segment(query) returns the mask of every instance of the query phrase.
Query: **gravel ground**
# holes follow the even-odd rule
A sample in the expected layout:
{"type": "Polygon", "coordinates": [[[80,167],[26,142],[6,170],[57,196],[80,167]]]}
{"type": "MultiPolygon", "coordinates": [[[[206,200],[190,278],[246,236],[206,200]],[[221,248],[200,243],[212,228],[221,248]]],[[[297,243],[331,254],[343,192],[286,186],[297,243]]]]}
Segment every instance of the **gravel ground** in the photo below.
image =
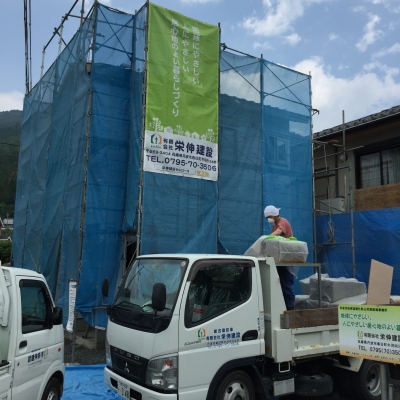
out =
{"type": "MultiPolygon", "coordinates": [[[[80,345],[76,344],[75,346],[74,359],[73,364],[87,365],[102,364],[106,364],[105,354],[105,350],[95,350],[89,349],[80,345]]],[[[72,341],[68,339],[65,339],[64,354],[64,361],[66,365],[71,364],[72,362],[72,341]]]]}

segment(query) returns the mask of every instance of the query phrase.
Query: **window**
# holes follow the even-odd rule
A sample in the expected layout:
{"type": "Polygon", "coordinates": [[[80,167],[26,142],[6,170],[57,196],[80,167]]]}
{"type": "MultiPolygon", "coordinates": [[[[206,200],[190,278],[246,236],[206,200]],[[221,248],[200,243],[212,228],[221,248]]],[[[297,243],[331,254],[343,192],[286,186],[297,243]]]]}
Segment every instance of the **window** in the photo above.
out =
{"type": "Polygon", "coordinates": [[[400,146],[384,149],[375,152],[359,156],[359,177],[358,188],[366,188],[395,183],[400,183],[400,146]]]}
{"type": "Polygon", "coordinates": [[[268,149],[267,147],[268,154],[268,164],[280,167],[286,169],[290,168],[289,162],[290,156],[290,150],[288,138],[282,137],[268,136],[268,149]]]}
{"type": "Polygon", "coordinates": [[[51,322],[52,309],[46,286],[42,282],[28,281],[22,280],[20,283],[21,303],[22,313],[22,333],[28,333],[50,328],[51,322]]]}
{"type": "Polygon", "coordinates": [[[244,302],[250,297],[251,289],[251,272],[252,262],[225,262],[210,264],[207,265],[203,260],[201,268],[198,269],[191,283],[188,295],[186,310],[186,326],[190,326],[195,325],[235,307],[244,302]]]}

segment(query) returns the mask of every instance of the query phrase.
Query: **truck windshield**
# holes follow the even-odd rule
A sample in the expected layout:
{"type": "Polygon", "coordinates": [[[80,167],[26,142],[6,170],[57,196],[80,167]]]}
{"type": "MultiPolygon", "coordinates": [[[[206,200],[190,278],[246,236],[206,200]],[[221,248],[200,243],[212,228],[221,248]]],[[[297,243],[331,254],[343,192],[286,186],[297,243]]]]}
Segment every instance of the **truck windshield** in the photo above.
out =
{"type": "Polygon", "coordinates": [[[137,259],[126,274],[116,295],[113,308],[117,308],[131,309],[140,306],[146,314],[155,314],[151,305],[153,285],[160,282],[165,284],[166,288],[166,303],[165,310],[157,313],[156,315],[171,316],[179,290],[180,284],[188,263],[186,259],[144,258],[146,259],[137,259]]]}

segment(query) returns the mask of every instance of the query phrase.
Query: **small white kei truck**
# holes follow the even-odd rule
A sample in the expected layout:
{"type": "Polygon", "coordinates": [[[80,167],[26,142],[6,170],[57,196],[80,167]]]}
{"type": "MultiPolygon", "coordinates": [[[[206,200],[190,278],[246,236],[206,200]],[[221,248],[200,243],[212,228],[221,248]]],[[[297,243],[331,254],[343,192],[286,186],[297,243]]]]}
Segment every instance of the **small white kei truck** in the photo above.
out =
{"type": "Polygon", "coordinates": [[[48,287],[43,275],[29,270],[0,266],[0,400],[60,400],[62,393],[64,378],[64,337],[62,321],[62,309],[55,306],[48,287]]]}
{"type": "MultiPolygon", "coordinates": [[[[380,399],[381,388],[378,362],[346,357],[339,354],[338,308],[290,311],[286,310],[276,266],[273,258],[192,254],[139,256],[127,271],[117,291],[113,305],[108,306],[109,321],[107,329],[105,382],[125,399],[144,400],[244,400],[267,399],[293,393],[308,397],[329,394],[337,382],[350,399],[380,399]]],[[[108,296],[108,281],[104,280],[103,295],[108,296]]]]}

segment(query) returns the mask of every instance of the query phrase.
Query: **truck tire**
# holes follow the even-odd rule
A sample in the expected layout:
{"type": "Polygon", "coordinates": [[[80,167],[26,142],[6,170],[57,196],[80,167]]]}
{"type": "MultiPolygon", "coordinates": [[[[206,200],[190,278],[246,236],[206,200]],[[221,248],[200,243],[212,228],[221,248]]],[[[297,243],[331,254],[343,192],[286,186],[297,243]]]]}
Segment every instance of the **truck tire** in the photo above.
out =
{"type": "Polygon", "coordinates": [[[225,376],[219,384],[216,391],[215,400],[255,400],[255,394],[254,387],[253,383],[251,379],[245,372],[239,371],[233,371],[225,376]]]}
{"type": "Polygon", "coordinates": [[[341,396],[351,399],[355,399],[357,398],[357,394],[355,391],[354,382],[356,373],[352,371],[343,369],[339,369],[341,370],[338,373],[339,380],[338,381],[338,390],[341,396]]]}
{"type": "Polygon", "coordinates": [[[295,394],[297,395],[310,397],[326,395],[332,393],[333,389],[333,381],[330,375],[323,374],[317,375],[297,375],[295,378],[295,394]]]}
{"type": "Polygon", "coordinates": [[[51,377],[46,386],[42,396],[42,400],[60,400],[61,387],[58,379],[54,377],[51,377]]]}
{"type": "MultiPolygon", "coordinates": [[[[381,390],[380,367],[380,363],[375,361],[369,360],[364,360],[359,371],[354,374],[354,378],[352,380],[353,390],[359,400],[377,400],[381,399],[381,390]]],[[[389,372],[387,368],[388,379],[389,381],[389,372]]]]}

